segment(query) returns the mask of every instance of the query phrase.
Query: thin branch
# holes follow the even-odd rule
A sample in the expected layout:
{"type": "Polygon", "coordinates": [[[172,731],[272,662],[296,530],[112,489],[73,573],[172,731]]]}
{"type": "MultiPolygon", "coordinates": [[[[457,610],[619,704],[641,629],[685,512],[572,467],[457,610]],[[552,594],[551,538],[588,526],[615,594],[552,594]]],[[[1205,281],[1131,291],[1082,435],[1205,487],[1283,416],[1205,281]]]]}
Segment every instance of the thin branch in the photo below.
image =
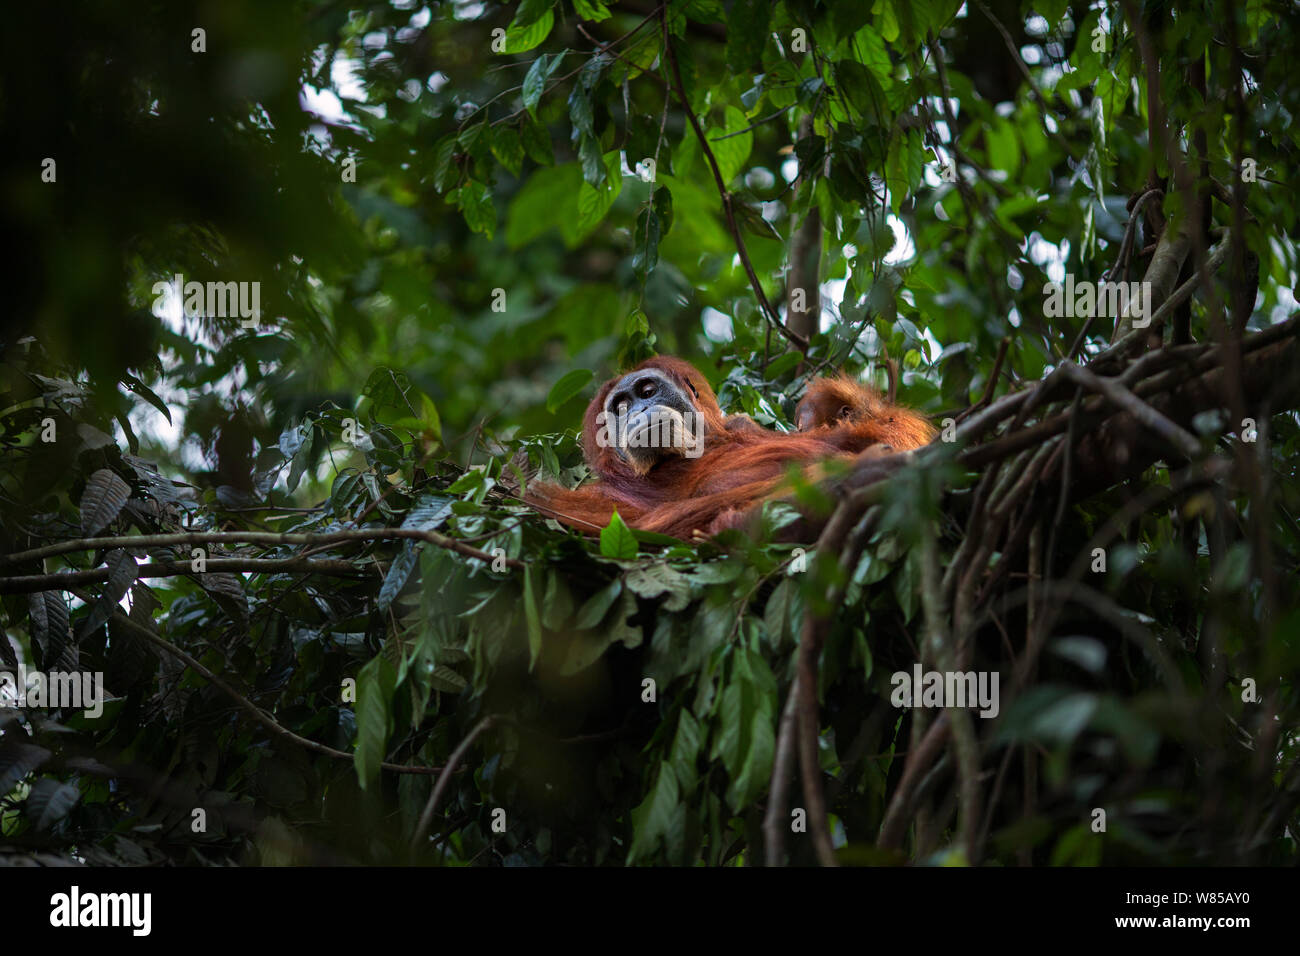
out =
{"type": "MultiPolygon", "coordinates": [[[[353,528],[329,532],[309,533],[285,533],[250,531],[208,532],[199,531],[150,535],[131,535],[81,538],[55,543],[26,551],[0,556],[0,564],[13,564],[37,560],[69,552],[119,548],[145,548],[211,544],[301,545],[316,546],[352,541],[407,539],[421,541],[490,563],[494,560],[494,556],[457,540],[434,531],[411,528],[353,528]]],[[[506,558],[506,565],[520,569],[524,564],[516,559],[506,558]]],[[[206,562],[210,566],[219,559],[210,557],[206,562]]]]}
{"type": "Polygon", "coordinates": [[[993,368],[989,376],[983,393],[980,399],[959,414],[954,421],[958,423],[986,406],[991,402],[993,393],[1000,377],[1002,368],[1010,343],[1010,336],[1004,336],[1000,341],[993,368]]]}
{"type": "Polygon", "coordinates": [[[453,774],[469,748],[478,737],[497,722],[499,715],[489,714],[479,721],[451,754],[443,771],[439,776],[418,821],[417,826],[411,841],[411,849],[415,851],[420,849],[425,840],[438,804],[453,774]]]}
{"type": "MultiPolygon", "coordinates": [[[[112,616],[115,621],[159,650],[176,658],[210,682],[234,701],[236,705],[276,736],[316,753],[336,759],[355,762],[355,755],[335,749],[295,734],[276,721],[270,713],[259,707],[186,652],[131,618],[121,610],[115,609],[112,616]]],[[[439,772],[440,768],[402,765],[385,762],[380,765],[382,769],[398,773],[431,775],[439,772]]],[[[95,603],[92,595],[69,588],[74,595],[87,604],[95,603]]]]}
{"type": "Polygon", "coordinates": [[[1100,377],[1070,362],[1063,363],[1067,376],[1081,386],[1103,395],[1117,406],[1131,415],[1140,423],[1158,434],[1191,460],[1198,457],[1202,451],[1200,443],[1194,436],[1128,390],[1123,384],[1115,379],[1100,377]]]}
{"type": "Polygon", "coordinates": [[[918,784],[924,774],[941,754],[943,745],[946,741],[951,727],[948,711],[944,711],[930,726],[917,747],[910,750],[905,761],[903,773],[886,809],[878,841],[880,847],[890,849],[900,849],[907,825],[912,816],[911,812],[918,784]]]}
{"type": "Polygon", "coordinates": [[[820,862],[825,866],[837,866],[830,835],[818,753],[820,732],[817,695],[817,659],[821,648],[822,638],[816,617],[810,613],[805,621],[798,651],[798,676],[794,687],[798,692],[797,712],[799,729],[798,746],[804,798],[808,818],[807,823],[820,862]]]}
{"type": "MultiPolygon", "coordinates": [[[[336,576],[360,576],[358,567],[348,560],[322,560],[291,557],[280,559],[230,558],[207,559],[205,572],[195,572],[191,562],[159,562],[140,565],[136,572],[136,578],[157,578],[221,572],[297,572],[326,574],[336,576]]],[[[25,576],[0,577],[0,594],[28,594],[51,590],[69,590],[78,585],[102,582],[110,577],[111,571],[106,566],[88,570],[25,576]]]]}
{"type": "Polygon", "coordinates": [[[685,94],[684,85],[668,28],[666,15],[661,7],[660,14],[663,26],[663,40],[666,55],[673,79],[671,86],[675,97],[681,105],[695,134],[712,173],[718,191],[720,195],[727,226],[735,244],[742,265],[761,308],[770,325],[802,352],[807,353],[808,341],[788,329],[768,299],[755,272],[733,210],[733,197],[721,175],[718,163],[708,139],[685,94]]]}
{"type": "Polygon", "coordinates": [[[787,815],[787,794],[795,750],[793,743],[796,733],[799,695],[797,675],[788,692],[780,721],[770,781],[768,800],[762,825],[765,849],[765,866],[781,866],[784,862],[784,835],[788,824],[787,815]]]}
{"type": "Polygon", "coordinates": [[[1039,108],[1044,130],[1049,132],[1068,158],[1072,160],[1076,158],[1070,145],[1058,129],[1054,130],[1047,121],[1051,111],[1045,98],[1027,65],[1024,61],[1015,43],[1008,30],[982,0],[976,0],[976,4],[1002,36],[1012,59],[1016,64],[1024,77],[1031,93],[1039,108]]]}

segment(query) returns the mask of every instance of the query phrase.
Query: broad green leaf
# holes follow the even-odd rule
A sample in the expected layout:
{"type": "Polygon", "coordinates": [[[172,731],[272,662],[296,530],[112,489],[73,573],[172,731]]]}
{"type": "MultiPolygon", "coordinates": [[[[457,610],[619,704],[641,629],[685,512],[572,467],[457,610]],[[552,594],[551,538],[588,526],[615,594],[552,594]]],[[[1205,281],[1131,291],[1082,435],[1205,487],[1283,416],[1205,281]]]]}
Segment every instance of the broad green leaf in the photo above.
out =
{"type": "Polygon", "coordinates": [[[116,518],[130,496],[131,487],[111,469],[101,468],[93,473],[87,481],[80,502],[81,532],[86,536],[96,535],[116,518]]]}
{"type": "Polygon", "coordinates": [[[380,655],[371,659],[358,673],[356,710],[358,730],[355,765],[358,781],[363,789],[367,789],[377,780],[381,764],[386,757],[388,740],[393,728],[391,703],[396,684],[396,669],[386,657],[380,655]]]}
{"type": "Polygon", "coordinates": [[[753,132],[747,129],[751,123],[739,109],[730,106],[725,110],[726,130],[712,129],[706,136],[716,159],[723,182],[729,184],[744,166],[751,152],[753,143],[753,132]]]}
{"type": "Polygon", "coordinates": [[[521,170],[524,156],[524,150],[519,130],[511,125],[502,125],[494,129],[491,144],[491,151],[500,163],[513,175],[518,176],[521,170]]]}
{"type": "Polygon", "coordinates": [[[728,12],[726,58],[728,67],[737,72],[747,72],[760,61],[767,38],[769,21],[775,6],[767,0],[735,0],[728,12]]]}
{"type": "Polygon", "coordinates": [[[549,36],[554,24],[554,13],[550,8],[535,21],[525,26],[514,22],[507,30],[503,53],[514,54],[526,52],[541,44],[549,36]]]}
{"type": "Polygon", "coordinates": [[[635,559],[638,549],[637,541],[616,510],[608,526],[600,532],[600,546],[601,554],[606,557],[623,560],[631,560],[635,559]]]}
{"type": "Polygon", "coordinates": [[[604,157],[605,178],[602,186],[594,186],[585,180],[578,189],[577,205],[578,215],[576,220],[568,217],[573,226],[571,231],[566,230],[566,240],[571,240],[570,244],[576,244],[601,222],[622,191],[623,185],[619,153],[614,151],[604,157]]]}
{"type": "Polygon", "coordinates": [[[512,249],[517,249],[553,228],[559,228],[563,232],[574,217],[569,213],[583,183],[581,171],[577,164],[568,163],[532,173],[512,201],[508,211],[505,235],[507,245],[512,249]]]}
{"type": "Polygon", "coordinates": [[[674,815],[680,799],[679,785],[671,765],[661,760],[654,787],[642,802],[632,810],[634,837],[628,852],[628,863],[649,855],[672,828],[674,815]]]}
{"type": "Polygon", "coordinates": [[[467,224],[473,231],[482,233],[491,238],[495,229],[496,217],[492,196],[484,184],[471,180],[454,193],[455,200],[464,215],[467,224]]]}
{"type": "Polygon", "coordinates": [[[552,387],[545,402],[548,413],[554,414],[562,405],[581,392],[594,375],[590,369],[574,369],[563,375],[552,387]]]}
{"type": "Polygon", "coordinates": [[[624,581],[628,589],[639,596],[648,599],[653,599],[666,595],[664,610],[675,611],[683,609],[690,600],[690,579],[667,564],[659,563],[633,569],[625,575],[624,581]]]}
{"type": "Polygon", "coordinates": [[[603,1],[599,0],[573,0],[575,11],[581,19],[595,22],[599,22],[609,18],[612,14],[603,1]]]}
{"type": "Polygon", "coordinates": [[[623,586],[623,581],[617,578],[599,590],[588,599],[579,610],[574,621],[574,626],[579,629],[588,629],[596,627],[602,620],[610,608],[622,592],[623,586]]]}
{"type": "Polygon", "coordinates": [[[409,577],[418,562],[419,550],[413,540],[406,540],[390,565],[382,586],[376,600],[376,608],[381,611],[387,610],[409,577]]]}
{"type": "Polygon", "coordinates": [[[548,54],[541,54],[533,63],[525,77],[522,87],[521,97],[524,105],[532,117],[536,120],[536,108],[544,91],[546,81],[560,61],[560,57],[554,57],[548,54]]]}

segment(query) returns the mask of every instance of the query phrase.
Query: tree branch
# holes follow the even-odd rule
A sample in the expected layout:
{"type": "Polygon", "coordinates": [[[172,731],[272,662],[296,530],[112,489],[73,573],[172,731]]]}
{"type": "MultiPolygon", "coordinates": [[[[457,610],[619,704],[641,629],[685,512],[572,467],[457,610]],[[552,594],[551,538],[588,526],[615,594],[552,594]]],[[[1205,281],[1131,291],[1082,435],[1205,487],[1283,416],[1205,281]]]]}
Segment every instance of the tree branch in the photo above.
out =
{"type": "Polygon", "coordinates": [[[673,49],[665,11],[661,8],[660,15],[663,26],[663,43],[672,78],[671,86],[675,97],[681,105],[696,136],[711,171],[720,196],[728,229],[731,234],[743,267],[763,313],[769,324],[802,352],[806,353],[809,342],[781,323],[779,315],[768,299],[755,272],[733,210],[733,197],[721,175],[719,166],[704,130],[687,99],[678,62],[673,49]]]}
{"type": "MultiPolygon", "coordinates": [[[[276,736],[313,752],[336,759],[355,762],[355,755],[335,749],[295,734],[280,724],[266,711],[255,704],[189,654],[131,618],[125,613],[116,609],[111,613],[115,621],[157,649],[176,658],[210,682],[234,701],[237,706],[276,736]]],[[[438,773],[441,768],[403,765],[383,762],[380,768],[398,773],[427,775],[438,773]]],[[[88,604],[95,603],[92,595],[69,588],[74,595],[88,604]]]]}

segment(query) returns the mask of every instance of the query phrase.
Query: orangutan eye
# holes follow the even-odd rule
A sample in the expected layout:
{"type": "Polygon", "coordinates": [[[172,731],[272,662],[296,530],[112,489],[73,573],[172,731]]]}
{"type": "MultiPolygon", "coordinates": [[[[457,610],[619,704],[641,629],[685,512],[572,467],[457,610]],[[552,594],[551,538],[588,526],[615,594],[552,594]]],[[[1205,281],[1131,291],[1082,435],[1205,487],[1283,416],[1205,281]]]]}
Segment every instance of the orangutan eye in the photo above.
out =
{"type": "Polygon", "coordinates": [[[637,397],[644,399],[649,398],[657,392],[657,383],[652,379],[644,379],[635,384],[634,390],[637,397]]]}

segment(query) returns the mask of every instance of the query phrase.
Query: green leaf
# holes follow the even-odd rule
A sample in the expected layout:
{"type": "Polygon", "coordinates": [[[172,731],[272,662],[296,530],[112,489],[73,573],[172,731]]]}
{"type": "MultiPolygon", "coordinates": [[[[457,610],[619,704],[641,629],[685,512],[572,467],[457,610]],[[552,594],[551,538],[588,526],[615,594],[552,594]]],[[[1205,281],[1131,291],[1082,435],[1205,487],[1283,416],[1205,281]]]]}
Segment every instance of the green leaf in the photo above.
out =
{"type": "Polygon", "coordinates": [[[642,598],[655,599],[666,595],[663,608],[668,611],[676,611],[684,609],[689,602],[691,594],[690,579],[667,564],[659,563],[633,569],[625,575],[624,581],[628,589],[642,598]]]}
{"type": "Polygon", "coordinates": [[[60,781],[51,777],[42,777],[33,783],[25,803],[25,812],[36,830],[48,830],[66,817],[81,798],[81,792],[78,787],[60,781]]]}
{"type": "Polygon", "coordinates": [[[551,228],[560,228],[562,232],[574,217],[569,213],[580,185],[585,186],[579,166],[573,162],[541,170],[531,174],[514,198],[508,211],[505,235],[507,245],[512,249],[517,249],[541,235],[551,228]]]}
{"type": "Polygon", "coordinates": [[[897,214],[915,186],[920,183],[923,175],[925,154],[923,141],[919,130],[909,130],[905,132],[900,130],[891,138],[886,160],[885,173],[893,211],[897,214]]]}
{"type": "Polygon", "coordinates": [[[377,781],[381,765],[387,753],[387,743],[393,729],[391,703],[396,687],[396,669],[386,657],[379,655],[370,660],[360,671],[357,680],[357,734],[355,768],[360,786],[365,789],[377,781]]]}
{"type": "Polygon", "coordinates": [[[308,423],[304,423],[302,429],[304,436],[292,458],[286,484],[287,491],[291,493],[295,490],[310,461],[315,434],[315,429],[308,423]]]}
{"type": "Polygon", "coordinates": [[[521,141],[526,155],[539,165],[544,166],[551,166],[555,163],[553,148],[549,131],[546,126],[539,122],[526,120],[521,125],[521,141]]]}
{"type": "Polygon", "coordinates": [[[545,628],[554,631],[560,631],[570,626],[574,613],[572,593],[561,572],[552,571],[548,576],[542,604],[542,623],[545,628]]]}
{"type": "Polygon", "coordinates": [[[569,636],[569,644],[559,672],[562,676],[569,676],[581,672],[601,657],[613,643],[622,642],[626,648],[638,647],[643,640],[640,626],[627,624],[628,618],[637,612],[635,597],[629,592],[624,592],[621,600],[617,606],[615,615],[603,630],[572,632],[569,636]]]}
{"type": "Polygon", "coordinates": [[[761,61],[763,49],[767,38],[769,21],[775,6],[768,0],[734,0],[726,19],[727,29],[726,59],[728,67],[737,72],[747,72],[761,61]]]}
{"type": "Polygon", "coordinates": [[[453,161],[459,147],[458,136],[454,133],[442,138],[434,148],[433,182],[436,190],[440,193],[444,193],[455,185],[460,172],[460,167],[453,161]]]}
{"type": "Polygon", "coordinates": [[[684,672],[697,670],[726,642],[736,624],[738,610],[730,597],[730,589],[716,589],[708,600],[700,606],[693,621],[683,667],[684,672]]]}
{"type": "Polygon", "coordinates": [[[562,376],[551,389],[546,400],[546,406],[548,413],[554,414],[562,405],[581,392],[595,374],[589,369],[574,369],[562,376]]]}
{"type": "Polygon", "coordinates": [[[491,238],[495,229],[496,217],[491,193],[483,183],[471,180],[453,194],[456,203],[463,213],[467,224],[473,231],[482,233],[491,238]]]}
{"type": "Polygon", "coordinates": [[[655,784],[650,793],[631,813],[634,830],[634,837],[628,852],[629,864],[652,853],[659,841],[671,831],[680,796],[678,781],[671,765],[661,760],[655,784]]]}
{"type": "Polygon", "coordinates": [[[658,216],[652,206],[646,206],[638,216],[635,228],[635,250],[632,263],[634,273],[638,279],[644,282],[646,278],[654,269],[657,264],[660,238],[660,225],[658,216]]]}
{"type": "Polygon", "coordinates": [[[376,607],[381,612],[387,610],[409,577],[419,559],[419,550],[413,540],[404,540],[396,558],[392,562],[376,600],[376,607]]]}
{"type": "Polygon", "coordinates": [[[794,619],[798,589],[796,584],[789,576],[781,580],[769,597],[764,610],[764,625],[772,648],[779,651],[789,641],[792,645],[797,636],[794,630],[794,619]]]}
{"type": "Polygon", "coordinates": [[[719,733],[714,742],[713,756],[721,758],[731,779],[727,794],[728,803],[738,810],[750,804],[767,785],[774,753],[775,741],[773,726],[776,707],[776,683],[763,657],[746,649],[740,649],[735,652],[731,678],[719,701],[718,715],[719,733]]]}
{"type": "Polygon", "coordinates": [[[541,650],[542,642],[542,631],[536,597],[533,582],[534,571],[531,567],[524,570],[524,610],[527,629],[529,649],[529,671],[533,670],[541,650]]]}
{"type": "Polygon", "coordinates": [[[52,755],[51,751],[41,747],[10,738],[0,743],[0,793],[10,795],[16,785],[30,773],[49,760],[52,755]]]}
{"type": "Polygon", "coordinates": [[[600,22],[609,18],[612,14],[601,0],[573,0],[574,9],[581,19],[594,22],[600,22]]]}
{"type": "Polygon", "coordinates": [[[533,49],[539,45],[549,36],[554,24],[554,13],[549,7],[538,20],[527,25],[520,24],[517,17],[507,30],[503,52],[507,54],[523,53],[533,49]]]}
{"type": "Polygon", "coordinates": [[[521,172],[524,155],[524,150],[519,130],[511,125],[502,125],[494,129],[491,144],[491,151],[504,168],[516,176],[521,172]]]}
{"type": "Polygon", "coordinates": [[[782,237],[774,225],[761,215],[760,210],[746,203],[737,201],[733,205],[733,211],[738,223],[748,232],[762,238],[783,241],[782,237]]]}
{"type": "Polygon", "coordinates": [[[876,83],[875,88],[867,84],[860,88],[868,94],[869,100],[861,105],[872,110],[866,115],[877,115],[888,108],[888,104],[884,101],[884,91],[892,87],[894,67],[884,40],[872,26],[866,24],[854,35],[853,46],[860,56],[860,62],[870,73],[870,78],[876,83]]]}
{"type": "Polygon", "coordinates": [[[605,164],[600,151],[600,142],[594,134],[583,134],[580,139],[578,151],[580,164],[582,168],[584,180],[594,187],[600,187],[606,183],[608,176],[605,164]]]}
{"type": "Polygon", "coordinates": [[[594,121],[593,108],[589,90],[580,84],[575,84],[572,89],[568,101],[570,121],[574,130],[583,137],[589,137],[594,138],[594,121]]]}
{"type": "Polygon", "coordinates": [[[753,140],[753,131],[745,129],[751,124],[739,109],[729,106],[725,112],[727,128],[723,130],[713,129],[706,135],[716,160],[724,183],[730,183],[743,167],[752,150],[753,140]]]}
{"type": "Polygon", "coordinates": [[[615,579],[590,597],[579,610],[574,621],[574,627],[578,629],[588,629],[596,627],[600,623],[623,589],[623,580],[615,579]]]}
{"type": "MultiPolygon", "coordinates": [[[[77,664],[75,649],[71,642],[70,613],[61,591],[52,590],[30,594],[28,598],[32,640],[39,655],[36,661],[37,665],[47,671],[55,670],[68,671],[73,669],[77,664]]],[[[8,793],[11,788],[0,785],[0,793],[8,793]]],[[[11,666],[16,666],[17,660],[7,660],[11,666]]]]}
{"type": "Polygon", "coordinates": [[[86,483],[79,505],[81,531],[84,536],[92,536],[97,534],[115,519],[130,496],[131,487],[111,469],[101,468],[92,473],[86,483]]]}
{"type": "Polygon", "coordinates": [[[601,531],[600,538],[600,548],[602,556],[622,560],[631,560],[635,559],[638,549],[637,541],[616,510],[608,526],[601,531]]]}
{"type": "Polygon", "coordinates": [[[525,77],[522,87],[522,101],[529,114],[536,120],[536,108],[544,91],[546,81],[560,61],[560,57],[542,53],[533,63],[525,77]]]}
{"type": "Polygon", "coordinates": [[[671,191],[665,186],[660,186],[654,191],[653,200],[654,209],[659,219],[661,235],[666,236],[670,230],[673,220],[673,207],[671,191]]]}
{"type": "Polygon", "coordinates": [[[880,15],[880,31],[883,38],[887,43],[893,44],[898,40],[900,33],[899,25],[895,9],[891,0],[877,0],[874,10],[880,15]]]}
{"type": "Polygon", "coordinates": [[[130,390],[143,398],[164,416],[170,425],[172,422],[170,411],[166,403],[141,381],[137,377],[128,374],[123,376],[122,381],[130,390]]]}
{"type": "Polygon", "coordinates": [[[583,238],[601,222],[620,194],[623,187],[620,160],[618,151],[612,151],[603,158],[605,173],[604,185],[594,186],[587,180],[579,186],[577,202],[578,214],[572,233],[565,232],[572,246],[583,238]]]}
{"type": "Polygon", "coordinates": [[[537,22],[547,13],[551,11],[555,0],[520,0],[515,16],[512,22],[512,26],[525,27],[537,22]]]}
{"type": "Polygon", "coordinates": [[[421,395],[420,414],[426,432],[432,434],[436,440],[441,441],[442,437],[441,420],[436,406],[428,395],[421,395]]]}
{"type": "Polygon", "coordinates": [[[104,562],[108,571],[108,577],[88,616],[79,624],[78,633],[83,636],[98,628],[108,621],[137,578],[138,568],[136,561],[126,549],[118,548],[109,552],[104,562]]]}
{"type": "Polygon", "coordinates": [[[669,759],[682,791],[688,792],[693,789],[698,779],[697,761],[703,746],[705,733],[699,722],[689,710],[682,708],[669,759]]]}

